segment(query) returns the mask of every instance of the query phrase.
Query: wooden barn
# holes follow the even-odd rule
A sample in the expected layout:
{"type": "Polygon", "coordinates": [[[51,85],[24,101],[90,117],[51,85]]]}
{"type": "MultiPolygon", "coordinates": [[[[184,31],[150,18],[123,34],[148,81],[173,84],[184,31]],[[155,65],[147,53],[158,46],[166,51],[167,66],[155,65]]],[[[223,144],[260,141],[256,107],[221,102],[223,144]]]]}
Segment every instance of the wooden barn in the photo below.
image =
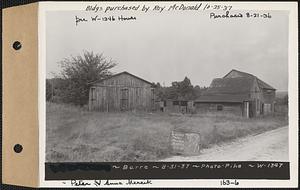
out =
{"type": "Polygon", "coordinates": [[[253,117],[261,115],[266,115],[270,113],[274,112],[275,94],[276,89],[275,89],[266,83],[255,76],[251,74],[235,70],[232,70],[222,78],[217,78],[213,80],[210,86],[194,103],[196,109],[198,113],[205,112],[212,112],[229,113],[246,117],[253,117]]]}
{"type": "Polygon", "coordinates": [[[106,112],[121,111],[138,110],[151,111],[155,109],[155,96],[154,91],[153,84],[141,78],[127,72],[123,72],[111,76],[105,79],[99,81],[93,82],[89,92],[89,110],[105,111],[106,112]]]}

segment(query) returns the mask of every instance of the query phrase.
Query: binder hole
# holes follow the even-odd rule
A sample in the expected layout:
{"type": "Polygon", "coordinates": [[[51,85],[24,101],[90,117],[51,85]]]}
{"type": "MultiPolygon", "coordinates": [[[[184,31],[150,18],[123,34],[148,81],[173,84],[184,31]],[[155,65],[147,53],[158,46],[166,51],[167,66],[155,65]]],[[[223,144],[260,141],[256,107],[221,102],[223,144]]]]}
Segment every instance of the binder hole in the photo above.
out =
{"type": "Polygon", "coordinates": [[[19,41],[15,41],[13,44],[13,48],[16,50],[17,50],[21,49],[22,45],[19,41]]]}
{"type": "Polygon", "coordinates": [[[23,148],[22,146],[23,145],[17,144],[14,146],[14,150],[17,154],[18,153],[22,152],[23,148]]]}

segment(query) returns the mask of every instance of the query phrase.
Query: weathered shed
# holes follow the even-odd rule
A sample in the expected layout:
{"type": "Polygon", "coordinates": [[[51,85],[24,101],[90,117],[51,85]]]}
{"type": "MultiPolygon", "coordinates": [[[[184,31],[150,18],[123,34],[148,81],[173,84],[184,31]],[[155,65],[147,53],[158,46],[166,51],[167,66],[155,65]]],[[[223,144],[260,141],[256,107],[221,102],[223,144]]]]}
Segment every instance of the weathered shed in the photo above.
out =
{"type": "Polygon", "coordinates": [[[214,111],[218,112],[221,111],[237,115],[241,115],[247,117],[254,117],[260,115],[265,115],[270,113],[274,111],[275,93],[275,89],[266,83],[255,76],[251,74],[235,70],[232,70],[222,78],[217,78],[213,80],[210,86],[195,102],[195,106],[198,112],[214,111]]]}
{"type": "Polygon", "coordinates": [[[193,109],[194,105],[192,100],[182,99],[168,99],[163,101],[164,103],[164,110],[165,112],[174,113],[183,113],[181,114],[189,113],[193,113],[193,109]]]}
{"type": "Polygon", "coordinates": [[[93,82],[89,92],[89,110],[105,111],[107,112],[116,111],[139,110],[150,111],[155,109],[155,97],[153,85],[152,83],[125,71],[126,72],[119,73],[99,81],[93,82]]]}

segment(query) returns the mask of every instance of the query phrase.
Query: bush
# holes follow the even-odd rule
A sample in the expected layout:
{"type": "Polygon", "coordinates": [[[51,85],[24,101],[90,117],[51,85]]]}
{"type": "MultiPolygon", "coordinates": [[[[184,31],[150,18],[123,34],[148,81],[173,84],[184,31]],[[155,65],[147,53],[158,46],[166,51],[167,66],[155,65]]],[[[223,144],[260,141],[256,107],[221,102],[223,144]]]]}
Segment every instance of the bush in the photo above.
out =
{"type": "Polygon", "coordinates": [[[74,57],[66,58],[61,61],[60,64],[62,70],[60,74],[60,78],[65,84],[58,87],[59,95],[64,103],[70,103],[81,106],[86,105],[88,101],[89,89],[91,85],[90,83],[98,80],[103,79],[111,75],[110,69],[111,69],[117,65],[114,61],[108,60],[101,54],[95,54],[92,52],[84,51],[83,55],[79,55],[74,57]]]}

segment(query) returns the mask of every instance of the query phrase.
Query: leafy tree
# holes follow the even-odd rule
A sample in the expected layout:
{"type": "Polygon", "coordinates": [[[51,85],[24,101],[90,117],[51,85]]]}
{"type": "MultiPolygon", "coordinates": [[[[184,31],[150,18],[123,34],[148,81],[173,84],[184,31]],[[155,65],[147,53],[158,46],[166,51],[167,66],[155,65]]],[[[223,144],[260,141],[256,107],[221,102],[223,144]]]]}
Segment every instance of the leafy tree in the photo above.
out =
{"type": "Polygon", "coordinates": [[[156,94],[159,99],[174,99],[172,100],[181,99],[192,100],[197,98],[197,96],[199,96],[203,90],[203,88],[201,88],[198,86],[193,87],[189,78],[187,77],[185,77],[183,81],[174,81],[170,87],[161,87],[160,85],[156,85],[156,94]]]}
{"type": "Polygon", "coordinates": [[[288,94],[287,94],[283,96],[277,96],[275,97],[275,101],[277,105],[288,105],[288,94]]]}
{"type": "Polygon", "coordinates": [[[110,69],[118,65],[114,61],[108,60],[101,54],[95,54],[92,52],[84,51],[83,55],[79,55],[74,57],[66,58],[61,61],[60,64],[62,70],[60,74],[61,74],[61,78],[65,80],[63,87],[65,89],[60,89],[63,102],[70,103],[81,106],[85,105],[88,101],[88,95],[91,82],[105,78],[111,75],[110,69]]]}
{"type": "Polygon", "coordinates": [[[195,97],[201,96],[205,90],[207,90],[208,87],[203,86],[205,87],[201,87],[197,85],[195,86],[193,92],[194,90],[195,97]]]}
{"type": "Polygon", "coordinates": [[[189,78],[185,77],[183,81],[178,83],[178,87],[179,97],[185,99],[192,99],[194,98],[193,87],[189,78]]]}
{"type": "Polygon", "coordinates": [[[161,86],[159,82],[155,84],[155,92],[154,90],[156,97],[160,100],[166,99],[165,98],[165,88],[161,86]]]}
{"type": "Polygon", "coordinates": [[[172,82],[172,85],[169,90],[169,98],[174,99],[192,99],[194,98],[193,91],[193,87],[191,83],[189,78],[187,77],[185,77],[183,81],[178,81],[172,82]]]}

